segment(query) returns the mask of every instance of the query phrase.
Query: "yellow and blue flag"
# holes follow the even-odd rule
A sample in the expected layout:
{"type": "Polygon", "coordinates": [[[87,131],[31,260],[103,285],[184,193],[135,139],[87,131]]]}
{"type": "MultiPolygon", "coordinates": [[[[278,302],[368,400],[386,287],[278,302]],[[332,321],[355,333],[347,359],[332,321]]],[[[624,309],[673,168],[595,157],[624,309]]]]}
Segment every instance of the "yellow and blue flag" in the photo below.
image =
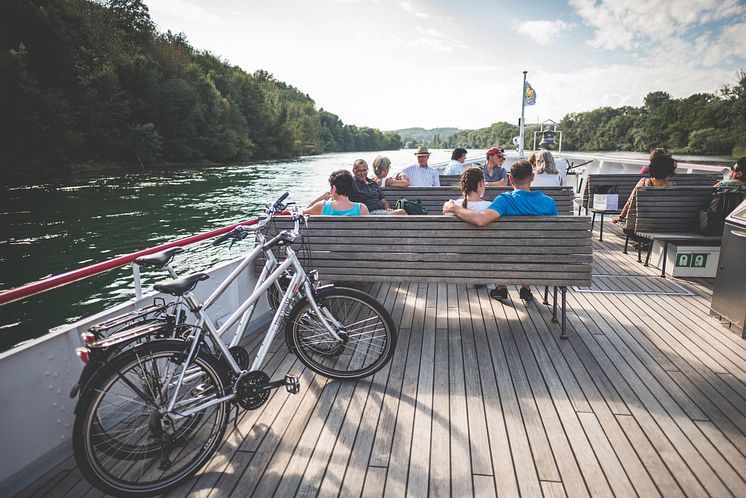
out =
{"type": "Polygon", "coordinates": [[[524,105],[529,106],[535,104],[536,100],[536,93],[528,81],[525,81],[524,88],[524,105]]]}

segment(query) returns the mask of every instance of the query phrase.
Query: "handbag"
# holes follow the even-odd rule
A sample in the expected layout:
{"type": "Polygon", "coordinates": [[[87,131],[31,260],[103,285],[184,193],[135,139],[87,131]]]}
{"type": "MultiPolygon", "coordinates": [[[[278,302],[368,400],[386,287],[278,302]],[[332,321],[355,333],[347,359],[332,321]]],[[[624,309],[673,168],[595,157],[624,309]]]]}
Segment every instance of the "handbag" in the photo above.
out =
{"type": "Polygon", "coordinates": [[[395,207],[395,209],[404,209],[408,215],[427,215],[427,209],[422,206],[420,199],[409,199],[402,197],[397,200],[395,207]]]}

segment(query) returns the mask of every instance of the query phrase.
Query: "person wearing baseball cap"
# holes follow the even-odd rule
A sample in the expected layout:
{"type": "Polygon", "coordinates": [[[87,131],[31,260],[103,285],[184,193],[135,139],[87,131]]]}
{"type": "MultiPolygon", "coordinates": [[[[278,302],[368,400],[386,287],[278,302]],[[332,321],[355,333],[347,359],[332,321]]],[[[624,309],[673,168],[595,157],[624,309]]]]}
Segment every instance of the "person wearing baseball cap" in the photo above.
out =
{"type": "Polygon", "coordinates": [[[507,186],[508,176],[506,169],[502,167],[505,160],[506,155],[503,149],[498,147],[492,147],[486,151],[486,155],[487,161],[482,168],[485,180],[487,186],[507,186]]]}
{"type": "Polygon", "coordinates": [[[417,160],[417,164],[409,166],[400,172],[400,175],[404,175],[409,178],[410,186],[414,187],[429,186],[440,186],[439,175],[438,171],[428,165],[430,153],[426,146],[421,145],[415,153],[417,160]]]}

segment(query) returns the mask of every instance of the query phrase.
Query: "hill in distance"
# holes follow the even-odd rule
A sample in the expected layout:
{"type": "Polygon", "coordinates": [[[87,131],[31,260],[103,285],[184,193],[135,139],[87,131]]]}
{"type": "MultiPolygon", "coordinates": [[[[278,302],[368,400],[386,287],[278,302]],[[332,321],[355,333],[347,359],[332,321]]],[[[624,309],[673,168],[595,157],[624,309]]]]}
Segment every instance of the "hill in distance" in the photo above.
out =
{"type": "Polygon", "coordinates": [[[443,127],[430,129],[418,128],[410,128],[395,130],[395,132],[401,137],[404,147],[415,147],[422,143],[432,143],[437,135],[440,141],[460,131],[458,128],[448,127],[443,127]]]}

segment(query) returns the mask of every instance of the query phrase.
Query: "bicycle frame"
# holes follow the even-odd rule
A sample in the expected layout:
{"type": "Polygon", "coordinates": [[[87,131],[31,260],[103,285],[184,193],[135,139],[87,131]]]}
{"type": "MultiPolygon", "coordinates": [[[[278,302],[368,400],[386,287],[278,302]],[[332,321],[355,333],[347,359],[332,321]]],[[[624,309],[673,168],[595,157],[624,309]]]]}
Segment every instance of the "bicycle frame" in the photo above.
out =
{"type": "MultiPolygon", "coordinates": [[[[344,327],[329,313],[323,313],[314,297],[314,290],[295,252],[290,246],[286,247],[287,258],[270,272],[271,262],[269,258],[252,293],[230,316],[221,327],[217,327],[207,315],[204,310],[219,297],[233,279],[255,259],[265,248],[258,244],[245,259],[210,296],[201,307],[191,292],[185,293],[183,297],[191,311],[199,319],[195,335],[190,338],[191,346],[186,359],[181,367],[177,381],[166,411],[175,418],[183,418],[220,403],[229,401],[235,398],[234,393],[221,397],[179,413],[173,413],[178,393],[181,388],[190,363],[196,355],[204,333],[208,336],[217,348],[222,358],[227,362],[234,374],[239,375],[244,372],[234,359],[225,343],[221,340],[221,336],[238,321],[253,311],[257,302],[270,286],[274,284],[291,266],[294,271],[291,281],[281,299],[274,316],[249,371],[259,370],[264,362],[269,348],[279,330],[287,306],[302,287],[304,294],[316,315],[327,330],[336,340],[342,340],[337,331],[344,327]]],[[[231,344],[240,340],[242,332],[240,325],[231,344]]]]}

